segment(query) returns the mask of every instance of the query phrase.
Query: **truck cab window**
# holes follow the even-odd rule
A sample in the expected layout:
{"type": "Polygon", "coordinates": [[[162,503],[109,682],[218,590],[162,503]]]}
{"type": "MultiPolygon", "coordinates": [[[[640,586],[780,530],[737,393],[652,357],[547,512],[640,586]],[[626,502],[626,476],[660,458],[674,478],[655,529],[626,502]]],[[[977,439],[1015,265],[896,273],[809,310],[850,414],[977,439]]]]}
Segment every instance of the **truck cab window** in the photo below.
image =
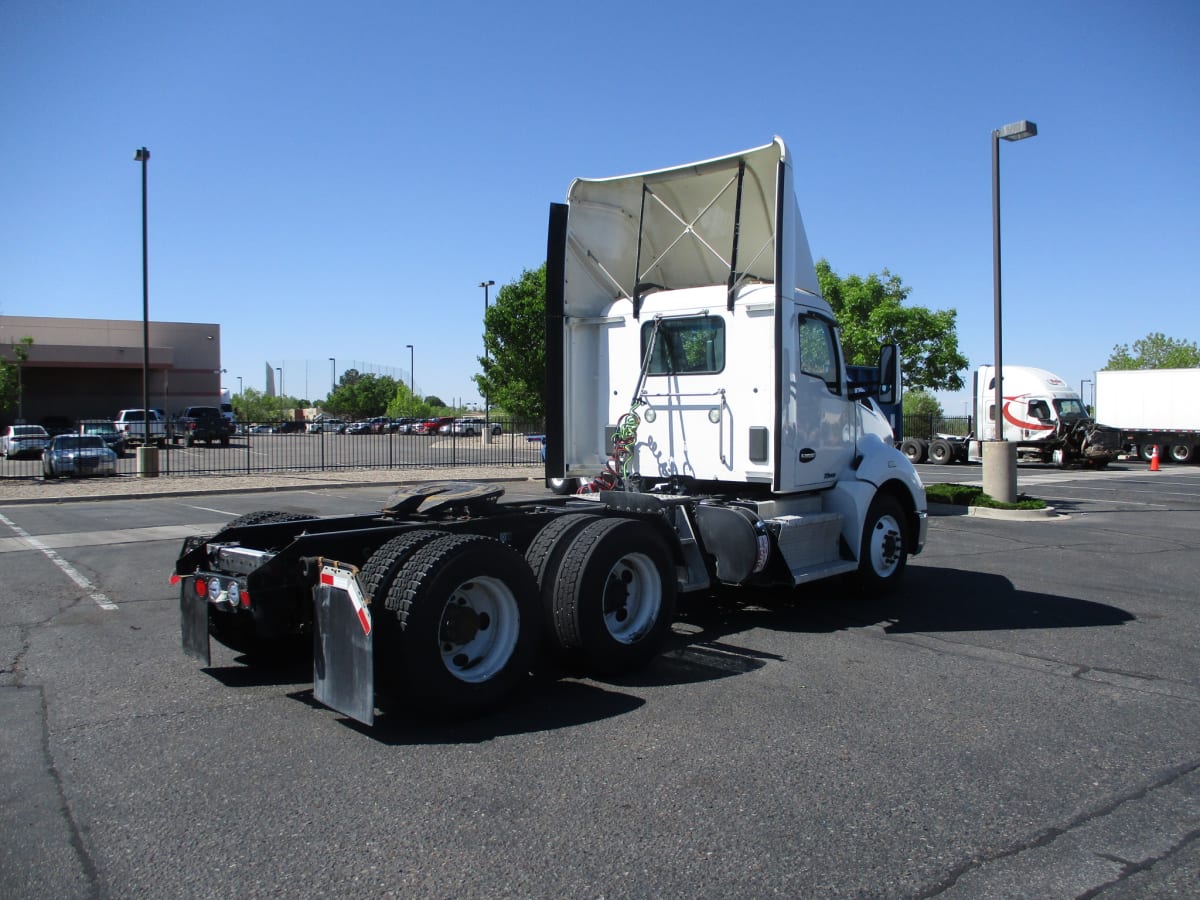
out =
{"type": "Polygon", "coordinates": [[[1049,407],[1045,400],[1034,400],[1029,403],[1029,411],[1031,416],[1041,421],[1049,421],[1051,418],[1049,407]]]}
{"type": "Polygon", "coordinates": [[[799,319],[799,351],[800,371],[804,374],[817,377],[824,381],[829,390],[837,395],[841,393],[837,347],[832,324],[819,318],[806,316],[799,319]]]}
{"type": "MultiPolygon", "coordinates": [[[[725,321],[718,316],[691,316],[681,318],[660,320],[648,371],[650,375],[711,374],[723,371],[725,364],[725,321]]],[[[655,322],[644,322],[641,329],[641,350],[643,359],[648,350],[655,322]]]]}

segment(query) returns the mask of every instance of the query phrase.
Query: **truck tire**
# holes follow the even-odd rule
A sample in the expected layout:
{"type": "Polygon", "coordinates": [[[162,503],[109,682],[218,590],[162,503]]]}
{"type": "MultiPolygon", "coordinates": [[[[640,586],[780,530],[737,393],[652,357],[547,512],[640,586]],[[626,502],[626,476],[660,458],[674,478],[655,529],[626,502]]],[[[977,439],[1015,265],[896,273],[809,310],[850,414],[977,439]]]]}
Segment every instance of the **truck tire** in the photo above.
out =
{"type": "Polygon", "coordinates": [[[873,593],[885,593],[895,588],[901,579],[906,568],[907,554],[904,538],[904,512],[899,502],[892,496],[881,494],[875,497],[870,506],[864,523],[857,576],[859,584],[873,593]]]}
{"type": "Polygon", "coordinates": [[[1066,469],[1070,467],[1073,461],[1073,456],[1068,448],[1067,447],[1057,448],[1052,452],[1052,462],[1058,469],[1066,469]]]}
{"type": "Polygon", "coordinates": [[[928,450],[929,462],[939,465],[945,465],[951,463],[954,459],[954,450],[950,442],[943,439],[935,439],[929,445],[928,450]]]}
{"type": "Polygon", "coordinates": [[[545,577],[553,579],[552,591],[553,637],[564,650],[578,650],[594,672],[611,675],[634,671],[651,661],[660,651],[668,633],[675,610],[675,581],[673,560],[665,542],[650,524],[636,520],[608,518],[590,522],[575,533],[562,551],[557,569],[545,577]]]}
{"type": "Polygon", "coordinates": [[[316,516],[278,511],[263,510],[250,513],[234,518],[224,525],[221,531],[244,526],[274,523],[313,520],[316,516]]]}
{"type": "Polygon", "coordinates": [[[557,495],[565,495],[575,493],[578,488],[578,479],[574,478],[546,478],[546,484],[547,488],[557,495]]]}
{"type": "Polygon", "coordinates": [[[1191,462],[1195,454],[1195,447],[1190,444],[1177,443],[1169,446],[1169,457],[1173,462],[1182,464],[1191,462]]]}
{"type": "Polygon", "coordinates": [[[362,568],[359,576],[365,597],[373,604],[378,596],[378,607],[384,607],[386,603],[386,595],[396,574],[400,569],[419,548],[446,534],[446,532],[429,529],[420,529],[406,532],[387,541],[372,554],[362,568]]]}
{"type": "Polygon", "coordinates": [[[386,607],[394,612],[399,625],[397,682],[390,692],[426,714],[453,718],[477,713],[496,704],[528,674],[540,640],[541,624],[537,587],[530,569],[517,551],[492,538],[480,535],[461,534],[441,536],[416,550],[394,577],[386,598],[386,607]]]}
{"type": "Polygon", "coordinates": [[[1139,454],[1142,460],[1149,462],[1154,454],[1157,447],[1159,456],[1160,462],[1163,462],[1163,448],[1156,444],[1152,443],[1144,443],[1139,448],[1139,454]]]}
{"type": "Polygon", "coordinates": [[[914,464],[918,464],[925,461],[927,454],[927,447],[924,441],[918,438],[905,438],[900,445],[901,452],[914,464]]]}
{"type": "Polygon", "coordinates": [[[525,558],[537,582],[542,593],[545,609],[548,614],[552,614],[552,599],[553,573],[556,571],[564,549],[576,532],[586,525],[597,520],[595,515],[580,513],[559,515],[542,528],[526,550],[525,558]],[[549,572],[551,577],[547,578],[549,572]]]}
{"type": "Polygon", "coordinates": [[[309,515],[276,511],[257,511],[234,518],[223,526],[214,537],[213,541],[219,541],[225,533],[232,529],[245,526],[307,521],[317,518],[309,515]]]}

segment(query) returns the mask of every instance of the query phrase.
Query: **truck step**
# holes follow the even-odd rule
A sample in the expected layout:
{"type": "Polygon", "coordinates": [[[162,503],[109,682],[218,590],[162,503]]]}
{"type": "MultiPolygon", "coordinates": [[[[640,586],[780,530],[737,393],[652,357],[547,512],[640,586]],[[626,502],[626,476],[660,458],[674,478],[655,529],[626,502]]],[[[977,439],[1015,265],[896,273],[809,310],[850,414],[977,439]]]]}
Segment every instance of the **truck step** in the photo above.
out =
{"type": "Polygon", "coordinates": [[[840,514],[827,512],[780,516],[769,521],[779,526],[778,546],[796,584],[834,574],[841,566],[848,565],[848,570],[856,569],[856,563],[842,559],[840,553],[840,540],[843,518],[840,514]]]}

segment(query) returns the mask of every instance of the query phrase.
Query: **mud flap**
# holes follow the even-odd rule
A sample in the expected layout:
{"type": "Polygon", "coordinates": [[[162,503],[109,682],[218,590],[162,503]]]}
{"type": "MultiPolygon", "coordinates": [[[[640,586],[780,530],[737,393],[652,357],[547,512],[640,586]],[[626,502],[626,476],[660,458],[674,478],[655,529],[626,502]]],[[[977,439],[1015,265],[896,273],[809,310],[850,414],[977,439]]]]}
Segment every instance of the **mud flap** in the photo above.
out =
{"type": "Polygon", "coordinates": [[[196,658],[207,666],[211,666],[211,652],[209,632],[209,613],[207,599],[196,595],[189,578],[181,581],[180,599],[181,633],[183,651],[189,656],[196,658]]]}
{"type": "Polygon", "coordinates": [[[374,705],[373,631],[370,613],[357,578],[357,569],[333,563],[323,563],[319,583],[314,589],[314,696],[317,701],[366,725],[373,725],[374,705]]]}

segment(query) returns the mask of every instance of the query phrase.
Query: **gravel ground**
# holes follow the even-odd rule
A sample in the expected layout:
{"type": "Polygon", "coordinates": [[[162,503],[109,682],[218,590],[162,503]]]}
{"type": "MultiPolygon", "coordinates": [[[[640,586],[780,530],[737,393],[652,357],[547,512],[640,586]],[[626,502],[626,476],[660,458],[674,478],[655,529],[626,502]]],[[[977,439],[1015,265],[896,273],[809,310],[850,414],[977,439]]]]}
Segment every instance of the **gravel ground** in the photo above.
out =
{"type": "Polygon", "coordinates": [[[0,480],[0,505],[4,505],[163,495],[266,491],[390,483],[398,485],[434,481],[541,481],[541,469],[536,467],[463,467],[455,468],[404,469],[364,469],[232,475],[215,474],[188,476],[162,476],[149,478],[132,475],[121,475],[105,478],[66,478],[47,480],[37,478],[0,480]]]}

